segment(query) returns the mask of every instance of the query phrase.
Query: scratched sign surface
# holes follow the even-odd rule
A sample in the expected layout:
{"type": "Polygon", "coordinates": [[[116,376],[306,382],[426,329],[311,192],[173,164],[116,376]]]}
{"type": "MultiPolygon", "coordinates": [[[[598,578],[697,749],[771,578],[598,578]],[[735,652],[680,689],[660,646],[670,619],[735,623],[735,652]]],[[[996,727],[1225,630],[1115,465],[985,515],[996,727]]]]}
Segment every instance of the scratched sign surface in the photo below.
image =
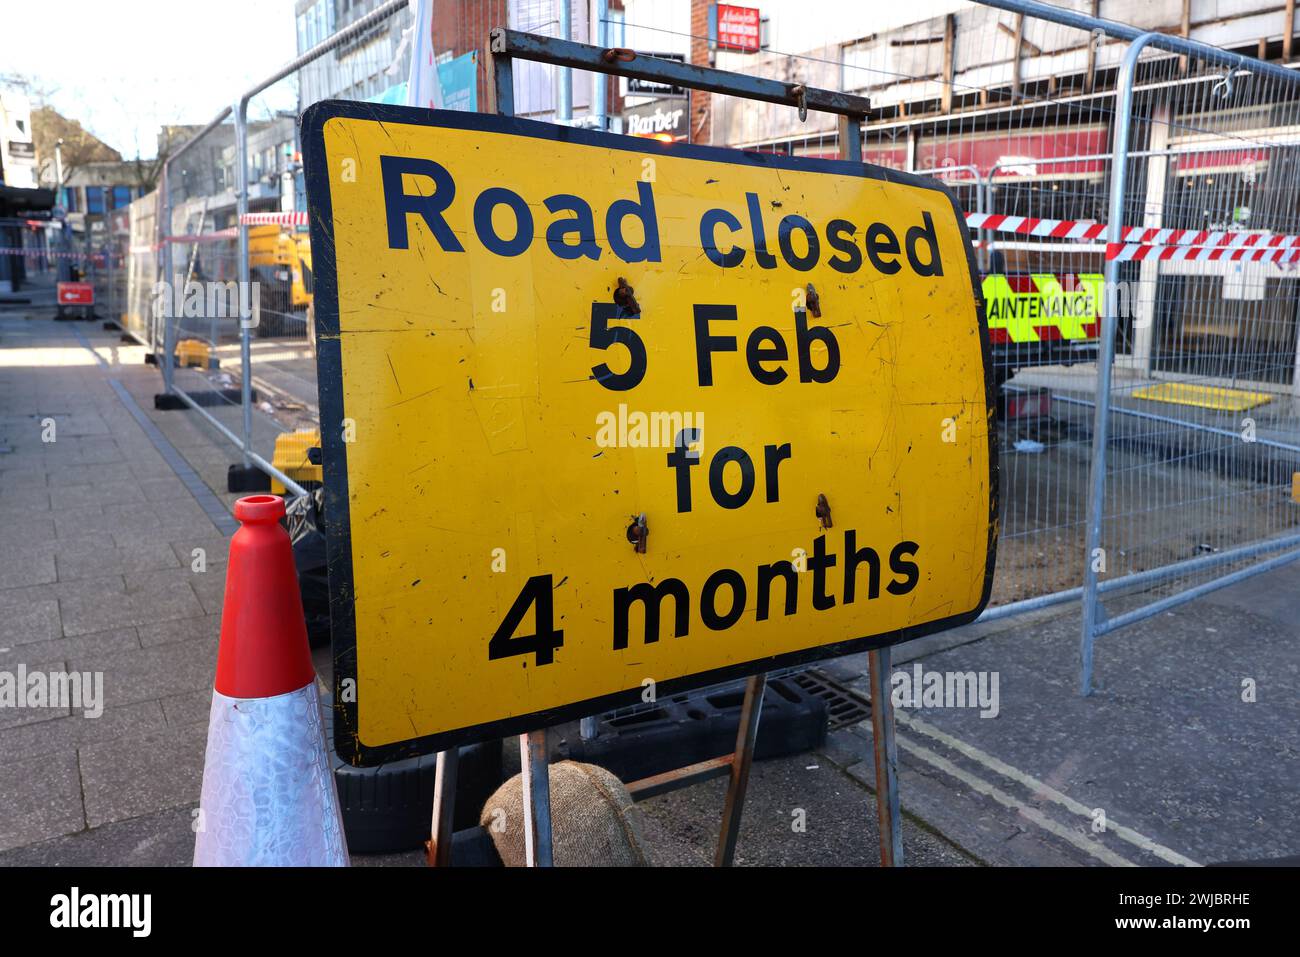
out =
{"type": "Polygon", "coordinates": [[[527,729],[764,669],[897,642],[973,619],[987,599],[995,543],[996,469],[990,446],[987,351],[965,230],[951,197],[933,182],[858,164],[662,144],[499,117],[325,102],[304,116],[317,291],[318,354],[340,753],[362,764],[527,729]]]}

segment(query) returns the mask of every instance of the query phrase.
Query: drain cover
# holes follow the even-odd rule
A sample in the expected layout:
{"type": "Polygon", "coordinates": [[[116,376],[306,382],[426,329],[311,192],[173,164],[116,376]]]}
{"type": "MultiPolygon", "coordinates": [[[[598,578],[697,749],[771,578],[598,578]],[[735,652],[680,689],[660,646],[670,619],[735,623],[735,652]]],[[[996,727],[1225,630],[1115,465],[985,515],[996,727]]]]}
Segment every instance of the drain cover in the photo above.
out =
{"type": "Polygon", "coordinates": [[[828,730],[832,731],[853,725],[870,717],[870,699],[840,683],[822,671],[815,669],[809,669],[789,675],[789,679],[802,689],[821,698],[826,702],[828,718],[828,730]]]}

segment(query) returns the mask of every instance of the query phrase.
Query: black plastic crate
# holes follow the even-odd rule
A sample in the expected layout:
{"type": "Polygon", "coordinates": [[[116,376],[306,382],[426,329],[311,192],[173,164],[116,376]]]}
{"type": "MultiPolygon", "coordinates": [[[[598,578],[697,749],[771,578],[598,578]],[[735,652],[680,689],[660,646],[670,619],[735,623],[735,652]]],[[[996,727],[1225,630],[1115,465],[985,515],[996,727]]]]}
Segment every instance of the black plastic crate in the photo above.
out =
{"type": "MultiPolygon", "coordinates": [[[[602,766],[627,783],[734,752],[745,683],[740,681],[671,697],[646,708],[628,713],[613,712],[598,718],[598,736],[591,740],[568,740],[558,744],[556,760],[570,759],[602,766]]],[[[824,699],[801,688],[788,676],[768,680],[755,743],[755,759],[764,759],[806,752],[822,745],[827,732],[827,709],[824,699]]]]}

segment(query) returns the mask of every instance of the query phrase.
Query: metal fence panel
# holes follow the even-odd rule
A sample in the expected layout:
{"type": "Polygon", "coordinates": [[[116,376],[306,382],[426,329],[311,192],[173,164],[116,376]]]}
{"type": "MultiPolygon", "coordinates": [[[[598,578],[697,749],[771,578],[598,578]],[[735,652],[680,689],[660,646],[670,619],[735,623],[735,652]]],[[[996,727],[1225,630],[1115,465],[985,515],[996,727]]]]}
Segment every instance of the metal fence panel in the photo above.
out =
{"type": "Polygon", "coordinates": [[[1296,266],[1300,229],[1296,127],[1300,112],[1300,81],[1291,72],[1201,49],[1177,56],[1161,36],[1135,39],[1120,70],[1115,149],[1124,161],[1112,184],[1108,214],[1107,282],[1131,290],[1131,317],[1116,302],[1107,311],[1116,331],[1114,362],[1099,375],[1081,681],[1085,694],[1091,689],[1092,639],[1201,593],[1234,574],[1265,567],[1259,558],[1300,544],[1294,477],[1300,473],[1300,424],[1295,403],[1297,322],[1296,266]],[[1131,580],[1144,573],[1140,586],[1099,596],[1095,589],[1118,578],[1131,580]],[[1224,559],[1187,564],[1199,556],[1224,559]]]}
{"type": "Polygon", "coordinates": [[[124,269],[126,284],[125,298],[120,314],[126,332],[154,350],[156,333],[152,303],[152,288],[158,277],[158,192],[156,190],[132,202],[129,208],[129,224],[124,256],[124,269]]]}

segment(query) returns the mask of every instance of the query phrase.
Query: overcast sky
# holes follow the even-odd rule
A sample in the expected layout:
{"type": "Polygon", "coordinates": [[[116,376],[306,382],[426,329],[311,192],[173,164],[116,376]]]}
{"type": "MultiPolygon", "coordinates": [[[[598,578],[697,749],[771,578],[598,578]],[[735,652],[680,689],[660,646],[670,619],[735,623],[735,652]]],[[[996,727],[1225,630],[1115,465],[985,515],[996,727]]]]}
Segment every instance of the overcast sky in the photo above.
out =
{"type": "MultiPolygon", "coordinates": [[[[164,123],[205,123],[242,91],[296,55],[293,0],[4,0],[0,20],[0,75],[21,75],[52,91],[50,103],[126,156],[153,155],[157,127],[164,123]]],[[[277,105],[291,108],[296,104],[287,84],[280,85],[277,105]]]]}

